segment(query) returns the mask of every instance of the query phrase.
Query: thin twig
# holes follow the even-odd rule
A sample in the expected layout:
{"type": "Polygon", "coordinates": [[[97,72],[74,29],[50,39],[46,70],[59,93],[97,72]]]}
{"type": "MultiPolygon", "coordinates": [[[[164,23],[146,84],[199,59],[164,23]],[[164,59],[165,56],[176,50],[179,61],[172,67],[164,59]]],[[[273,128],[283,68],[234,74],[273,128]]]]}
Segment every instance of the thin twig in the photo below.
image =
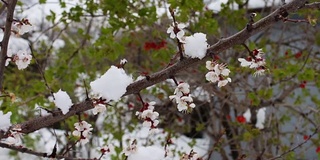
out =
{"type": "Polygon", "coordinates": [[[287,154],[294,151],[298,148],[300,147],[309,141],[312,137],[318,133],[318,131],[319,127],[317,127],[314,132],[310,135],[309,134],[309,138],[300,143],[288,150],[277,156],[267,160],[273,160],[281,158],[287,154]]]}
{"type": "Polygon", "coordinates": [[[29,46],[31,53],[31,54],[35,61],[38,69],[42,78],[44,81],[45,85],[49,91],[52,97],[55,99],[53,92],[53,91],[49,85],[45,77],[44,72],[43,72],[41,67],[33,51],[33,49],[31,45],[29,45],[29,46]]]}
{"type": "Polygon", "coordinates": [[[312,2],[314,3],[306,4],[305,3],[305,7],[304,5],[303,8],[308,9],[320,9],[320,2],[312,2]]]}

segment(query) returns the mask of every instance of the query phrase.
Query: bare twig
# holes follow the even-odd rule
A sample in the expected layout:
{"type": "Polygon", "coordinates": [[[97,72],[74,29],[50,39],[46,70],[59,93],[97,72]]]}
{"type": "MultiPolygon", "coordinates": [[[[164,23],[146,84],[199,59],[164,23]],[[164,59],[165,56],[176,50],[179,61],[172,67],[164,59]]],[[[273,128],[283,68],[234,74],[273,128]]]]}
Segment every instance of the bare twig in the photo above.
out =
{"type": "Polygon", "coordinates": [[[303,8],[308,9],[320,9],[320,2],[316,2],[308,4],[307,3],[304,7],[303,5],[303,8]]]}
{"type": "MultiPolygon", "coordinates": [[[[16,146],[10,145],[3,143],[0,142],[0,147],[9,149],[24,153],[25,153],[37,156],[39,157],[50,158],[50,155],[46,154],[48,153],[41,152],[37,152],[27,148],[20,146],[16,146]]],[[[59,155],[56,155],[54,158],[62,159],[63,158],[66,160],[92,160],[94,159],[89,159],[77,158],[67,157],[59,155]]]]}
{"type": "Polygon", "coordinates": [[[277,156],[267,160],[273,160],[281,158],[287,154],[294,151],[295,150],[303,145],[308,142],[311,138],[312,137],[318,133],[319,127],[317,127],[314,132],[310,135],[309,134],[309,138],[300,143],[288,150],[277,156]]]}
{"type": "Polygon", "coordinates": [[[31,53],[31,54],[35,61],[41,76],[44,81],[45,85],[49,91],[52,97],[55,99],[54,94],[53,96],[53,91],[49,85],[47,81],[40,65],[38,62],[38,61],[34,53],[33,52],[33,48],[30,44],[29,46],[31,53]]]}

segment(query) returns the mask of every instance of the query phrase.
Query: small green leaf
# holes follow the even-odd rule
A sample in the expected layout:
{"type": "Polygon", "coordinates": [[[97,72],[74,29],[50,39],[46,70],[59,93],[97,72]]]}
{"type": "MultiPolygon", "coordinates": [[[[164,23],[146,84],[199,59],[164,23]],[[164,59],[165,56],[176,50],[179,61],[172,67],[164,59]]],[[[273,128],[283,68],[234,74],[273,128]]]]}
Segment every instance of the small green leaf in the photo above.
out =
{"type": "Polygon", "coordinates": [[[45,4],[46,2],[46,0],[39,0],[40,5],[41,4],[45,4]]]}

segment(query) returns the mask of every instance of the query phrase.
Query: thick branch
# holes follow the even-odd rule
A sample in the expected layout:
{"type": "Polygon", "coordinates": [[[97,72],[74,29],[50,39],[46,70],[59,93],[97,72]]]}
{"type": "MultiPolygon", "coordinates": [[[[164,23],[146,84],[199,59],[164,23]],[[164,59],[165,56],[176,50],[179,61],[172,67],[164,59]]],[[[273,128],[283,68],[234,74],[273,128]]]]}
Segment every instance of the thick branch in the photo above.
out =
{"type": "MultiPolygon", "coordinates": [[[[245,28],[231,37],[221,39],[218,42],[207,49],[207,54],[206,58],[211,57],[212,54],[217,54],[226,50],[236,45],[240,45],[246,40],[253,35],[267,28],[278,21],[275,17],[279,15],[279,8],[272,13],[266,17],[260,20],[252,25],[252,29],[249,31],[245,28]]],[[[137,93],[141,90],[158,83],[163,81],[173,76],[177,73],[187,68],[192,67],[199,63],[204,62],[205,58],[201,60],[197,59],[185,58],[184,59],[169,67],[165,69],[153,74],[148,77],[148,81],[146,78],[133,83],[127,87],[127,91],[123,96],[127,95],[137,93]]],[[[284,9],[288,12],[294,12],[303,7],[307,0],[295,0],[282,7],[284,9]]]]}
{"type": "Polygon", "coordinates": [[[8,12],[7,14],[5,27],[4,34],[1,44],[0,61],[0,90],[4,89],[3,88],[3,82],[5,65],[7,53],[8,46],[9,40],[11,33],[11,28],[13,19],[13,15],[17,1],[18,0],[11,0],[7,2],[7,8],[8,12]]]}

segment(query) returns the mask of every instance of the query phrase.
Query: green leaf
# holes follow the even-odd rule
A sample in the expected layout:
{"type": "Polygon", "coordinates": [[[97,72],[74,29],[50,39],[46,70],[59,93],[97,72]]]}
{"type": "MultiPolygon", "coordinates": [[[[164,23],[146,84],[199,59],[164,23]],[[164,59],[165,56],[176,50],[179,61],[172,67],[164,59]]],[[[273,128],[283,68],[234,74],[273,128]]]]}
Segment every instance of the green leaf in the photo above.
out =
{"type": "Polygon", "coordinates": [[[46,2],[46,0],[39,0],[40,5],[41,4],[45,4],[46,2]]]}
{"type": "Polygon", "coordinates": [[[248,94],[248,98],[252,101],[252,105],[257,106],[260,104],[260,100],[258,96],[257,98],[257,94],[254,92],[249,92],[248,94]]]}

